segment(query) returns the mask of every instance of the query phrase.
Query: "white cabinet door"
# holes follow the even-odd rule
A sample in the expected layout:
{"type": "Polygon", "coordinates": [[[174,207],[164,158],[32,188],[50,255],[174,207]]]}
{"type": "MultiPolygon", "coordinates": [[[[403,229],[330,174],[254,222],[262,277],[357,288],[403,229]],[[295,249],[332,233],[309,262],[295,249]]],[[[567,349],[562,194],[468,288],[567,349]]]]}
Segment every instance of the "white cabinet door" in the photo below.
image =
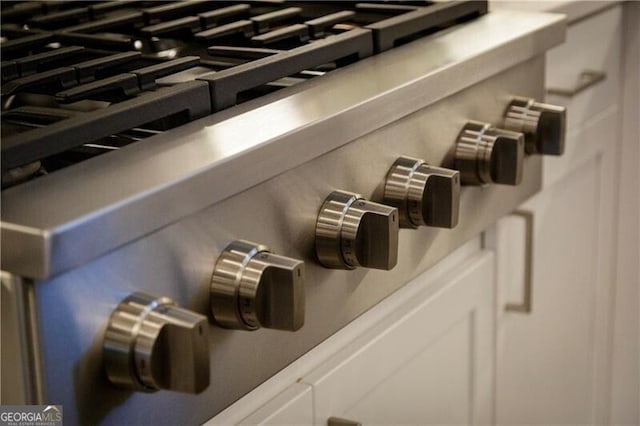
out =
{"type": "Polygon", "coordinates": [[[592,82],[571,96],[551,96],[547,101],[568,106],[568,119],[566,151],[562,157],[544,157],[544,190],[523,205],[522,209],[533,214],[534,227],[532,267],[532,311],[528,314],[505,311],[505,305],[523,299],[524,227],[522,217],[505,218],[497,224],[495,238],[498,276],[497,423],[501,425],[574,425],[609,424],[611,377],[611,309],[615,287],[615,219],[617,212],[616,158],[619,147],[619,100],[622,8],[618,6],[573,24],[569,29],[566,43],[552,50],[547,57],[547,86],[554,88],[575,88],[579,75],[588,70],[596,70],[603,78],[592,82]]]}
{"type": "Polygon", "coordinates": [[[493,423],[494,330],[494,257],[492,252],[482,251],[460,265],[455,274],[435,284],[426,285],[427,273],[417,277],[408,287],[425,283],[424,290],[403,305],[393,320],[383,321],[325,362],[301,381],[313,386],[316,425],[325,425],[330,417],[347,418],[367,425],[488,424],[493,423]],[[434,291],[433,285],[442,286],[434,291]]]}
{"type": "Polygon", "coordinates": [[[610,306],[612,302],[613,283],[615,191],[614,164],[616,148],[615,141],[617,114],[613,111],[585,126],[583,130],[572,135],[573,143],[593,148],[591,156],[584,159],[563,177],[524,204],[521,208],[532,213],[534,220],[532,271],[532,310],[529,314],[504,311],[505,304],[517,302],[522,299],[524,229],[521,217],[507,218],[499,222],[496,229],[496,250],[498,270],[497,423],[503,425],[576,425],[607,424],[610,365],[610,306]]]}

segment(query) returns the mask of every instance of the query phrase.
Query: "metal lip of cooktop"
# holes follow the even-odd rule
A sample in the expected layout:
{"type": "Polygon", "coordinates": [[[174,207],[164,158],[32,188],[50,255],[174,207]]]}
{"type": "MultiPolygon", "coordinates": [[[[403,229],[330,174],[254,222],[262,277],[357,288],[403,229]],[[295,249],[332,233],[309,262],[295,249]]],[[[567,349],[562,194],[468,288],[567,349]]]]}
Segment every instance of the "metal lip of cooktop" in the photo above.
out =
{"type": "Polygon", "coordinates": [[[566,23],[564,15],[512,12],[493,12],[453,30],[433,35],[359,62],[297,88],[274,94],[274,101],[252,109],[250,103],[203,118],[108,155],[89,160],[46,177],[2,191],[2,269],[29,278],[44,279],[75,267],[259,183],[315,158],[501,71],[539,55],[564,40],[566,23]],[[257,173],[247,174],[248,165],[261,164],[257,173]],[[326,139],[329,128],[334,138],[326,139]]]}

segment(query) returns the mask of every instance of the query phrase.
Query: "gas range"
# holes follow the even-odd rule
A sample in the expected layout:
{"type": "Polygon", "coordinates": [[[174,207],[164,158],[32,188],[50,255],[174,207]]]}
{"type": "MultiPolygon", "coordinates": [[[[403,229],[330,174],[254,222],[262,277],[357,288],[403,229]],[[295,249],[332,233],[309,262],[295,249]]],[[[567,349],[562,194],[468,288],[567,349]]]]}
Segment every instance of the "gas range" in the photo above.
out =
{"type": "Polygon", "coordinates": [[[13,305],[16,344],[25,365],[20,377],[25,401],[62,404],[70,423],[203,423],[514,208],[541,187],[541,154],[560,155],[563,149],[564,109],[537,102],[543,95],[544,52],[564,39],[562,16],[508,12],[486,14],[486,2],[198,2],[32,2],[3,4],[2,51],[2,253],[3,303],[13,305]]]}

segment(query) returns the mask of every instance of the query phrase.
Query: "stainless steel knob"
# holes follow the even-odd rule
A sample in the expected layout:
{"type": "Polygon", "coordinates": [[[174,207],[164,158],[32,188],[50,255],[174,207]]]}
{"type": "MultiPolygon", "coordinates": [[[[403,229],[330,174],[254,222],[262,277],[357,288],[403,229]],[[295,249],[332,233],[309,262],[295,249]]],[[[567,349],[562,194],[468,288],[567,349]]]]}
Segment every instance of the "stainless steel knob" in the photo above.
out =
{"type": "Polygon", "coordinates": [[[215,322],[222,327],[252,331],[261,327],[291,331],[299,330],[304,325],[305,309],[304,263],[305,262],[271,253],[268,247],[242,240],[233,242],[226,247],[217,260],[211,281],[210,292],[211,309],[215,322]]]}
{"type": "Polygon", "coordinates": [[[169,298],[152,296],[145,293],[134,293],[123,300],[114,311],[109,320],[103,342],[103,351],[106,373],[111,382],[120,386],[141,391],[152,392],[162,389],[188,393],[200,393],[209,386],[209,354],[208,325],[206,317],[179,307],[169,298]]]}
{"type": "Polygon", "coordinates": [[[394,163],[387,174],[384,191],[384,203],[398,208],[400,216],[400,227],[415,228],[419,226],[428,226],[448,228],[457,226],[459,213],[460,180],[458,171],[427,165],[423,160],[407,157],[400,157],[394,163]]]}
{"type": "Polygon", "coordinates": [[[316,226],[316,252],[320,263],[327,267],[337,269],[353,269],[359,266],[370,268],[388,270],[392,269],[397,264],[398,237],[399,225],[398,210],[393,207],[368,201],[358,194],[341,191],[334,191],[325,199],[318,216],[316,226]]]}
{"type": "Polygon", "coordinates": [[[462,185],[479,185],[493,183],[512,185],[517,185],[521,182],[524,157],[524,134],[495,128],[488,124],[476,122],[468,122],[464,127],[458,137],[455,153],[455,166],[460,172],[462,185]]]}
{"type": "Polygon", "coordinates": [[[516,98],[508,105],[505,115],[504,128],[512,131],[521,132],[525,135],[525,149],[528,154],[562,155],[564,151],[566,118],[566,108],[559,106],[536,102],[529,98],[516,98]]]}

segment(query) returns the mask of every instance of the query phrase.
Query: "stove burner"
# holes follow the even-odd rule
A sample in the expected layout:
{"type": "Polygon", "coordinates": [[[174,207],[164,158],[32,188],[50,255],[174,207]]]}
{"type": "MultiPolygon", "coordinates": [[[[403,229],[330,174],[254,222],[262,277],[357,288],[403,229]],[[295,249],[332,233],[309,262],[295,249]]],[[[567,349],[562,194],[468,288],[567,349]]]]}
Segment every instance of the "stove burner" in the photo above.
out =
{"type": "Polygon", "coordinates": [[[277,89],[297,84],[336,68],[487,12],[487,2],[461,1],[438,3],[411,1],[359,3],[353,2],[309,2],[251,1],[243,3],[199,1],[185,2],[132,1],[128,2],[14,2],[2,4],[1,65],[3,188],[23,179],[22,167],[40,161],[45,172],[115,149],[142,138],[232,106],[277,89]],[[5,180],[3,176],[13,169],[22,178],[5,180]],[[136,129],[137,137],[129,137],[132,129],[136,129]]]}

